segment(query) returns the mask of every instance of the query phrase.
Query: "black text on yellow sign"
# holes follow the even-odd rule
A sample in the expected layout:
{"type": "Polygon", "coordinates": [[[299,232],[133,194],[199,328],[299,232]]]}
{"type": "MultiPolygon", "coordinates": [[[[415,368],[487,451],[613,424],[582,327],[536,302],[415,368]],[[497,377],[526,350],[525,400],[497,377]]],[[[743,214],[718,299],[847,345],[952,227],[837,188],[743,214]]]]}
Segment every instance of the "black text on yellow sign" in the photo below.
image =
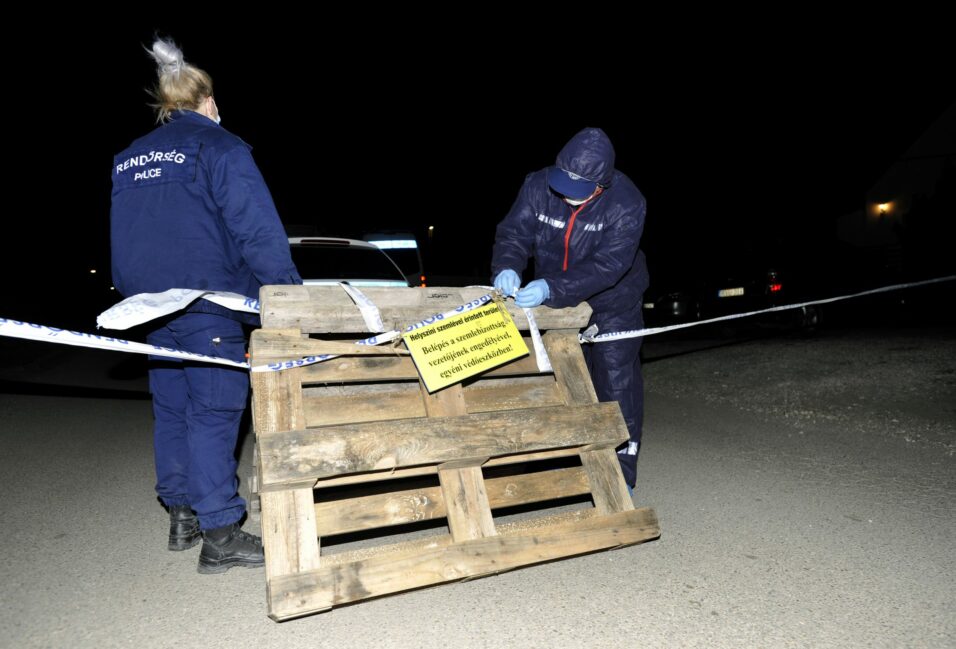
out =
{"type": "Polygon", "coordinates": [[[433,392],[528,354],[528,349],[510,315],[496,304],[492,303],[481,308],[443,319],[403,334],[403,339],[429,392],[433,392]]]}

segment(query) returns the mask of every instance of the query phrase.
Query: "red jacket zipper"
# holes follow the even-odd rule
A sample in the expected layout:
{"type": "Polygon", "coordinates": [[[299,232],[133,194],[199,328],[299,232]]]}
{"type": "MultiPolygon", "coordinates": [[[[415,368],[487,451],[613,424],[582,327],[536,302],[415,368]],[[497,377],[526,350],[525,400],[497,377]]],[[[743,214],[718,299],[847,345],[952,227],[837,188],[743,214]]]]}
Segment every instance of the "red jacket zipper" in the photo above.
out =
{"type": "Polygon", "coordinates": [[[569,246],[569,242],[571,234],[576,217],[587,204],[592,200],[601,194],[603,190],[600,187],[591,197],[572,212],[564,239],[564,252],[563,271],[567,271],[568,266],[569,246]]]}

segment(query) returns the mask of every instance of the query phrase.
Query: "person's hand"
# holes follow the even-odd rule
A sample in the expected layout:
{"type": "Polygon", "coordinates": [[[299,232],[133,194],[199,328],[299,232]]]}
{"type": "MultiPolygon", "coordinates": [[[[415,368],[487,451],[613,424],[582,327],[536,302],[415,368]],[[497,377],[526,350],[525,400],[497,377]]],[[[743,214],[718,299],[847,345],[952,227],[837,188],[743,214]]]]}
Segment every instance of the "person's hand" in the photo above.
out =
{"type": "Polygon", "coordinates": [[[498,274],[494,281],[494,288],[498,290],[505,296],[513,296],[520,285],[520,277],[516,272],[510,269],[505,269],[498,274]]]}
{"type": "Polygon", "coordinates": [[[531,282],[517,293],[515,300],[516,305],[523,308],[532,308],[540,305],[550,296],[550,290],[546,280],[538,279],[531,282]]]}

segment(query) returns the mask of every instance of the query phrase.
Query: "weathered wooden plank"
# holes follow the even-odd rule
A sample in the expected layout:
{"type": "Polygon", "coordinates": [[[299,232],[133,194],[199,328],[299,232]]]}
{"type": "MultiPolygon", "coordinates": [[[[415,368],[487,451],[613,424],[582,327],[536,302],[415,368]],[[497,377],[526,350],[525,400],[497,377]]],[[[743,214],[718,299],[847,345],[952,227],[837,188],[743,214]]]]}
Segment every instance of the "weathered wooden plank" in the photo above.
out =
{"type": "Polygon", "coordinates": [[[306,423],[302,401],[301,376],[301,367],[279,372],[251,372],[252,394],[253,426],[257,436],[304,427],[306,423]]]}
{"type": "Polygon", "coordinates": [[[333,354],[356,356],[409,355],[408,349],[403,346],[387,344],[381,345],[361,345],[354,342],[325,340],[304,337],[274,330],[262,329],[258,330],[259,354],[267,350],[268,355],[285,358],[293,358],[311,355],[333,354]]]}
{"type": "MultiPolygon", "coordinates": [[[[313,490],[306,488],[277,493],[259,494],[263,543],[265,551],[267,579],[313,569],[319,567],[319,544],[315,521],[313,490]]],[[[257,462],[261,481],[261,456],[260,439],[303,426],[305,419],[301,396],[301,370],[294,369],[286,372],[252,373],[253,399],[253,422],[257,437],[257,462]]]]}
{"type": "Polygon", "coordinates": [[[484,379],[465,387],[464,392],[467,412],[472,413],[563,405],[564,398],[551,374],[507,379],[484,379]]]}
{"type": "Polygon", "coordinates": [[[630,510],[634,508],[633,502],[628,492],[615,450],[611,448],[587,451],[581,453],[582,464],[588,476],[589,483],[596,510],[601,514],[607,514],[630,510]]]}
{"type": "MultiPolygon", "coordinates": [[[[469,457],[449,461],[438,466],[438,476],[449,529],[455,542],[494,535],[495,530],[481,469],[481,464],[487,461],[488,457],[475,458],[469,457]]],[[[420,382],[420,391],[429,418],[446,418],[466,414],[465,401],[461,384],[456,384],[434,393],[429,393],[423,382],[420,382]]]]}
{"type": "MultiPolygon", "coordinates": [[[[302,368],[304,373],[303,380],[304,384],[412,380],[419,380],[419,375],[410,357],[385,356],[368,357],[339,357],[302,368]]],[[[483,377],[507,376],[533,374],[539,373],[533,354],[521,358],[482,374],[483,377]]],[[[525,338],[530,348],[530,338],[525,338]]]]}
{"type": "MultiPolygon", "coordinates": [[[[427,413],[417,382],[394,382],[373,385],[365,384],[348,384],[303,388],[303,401],[306,417],[306,427],[347,423],[356,423],[386,420],[425,417],[427,413]]],[[[471,413],[561,405],[565,402],[551,374],[510,379],[481,380],[464,388],[466,412],[471,413]]]]}
{"type": "MultiPolygon", "coordinates": [[[[566,404],[572,406],[596,403],[597,399],[576,332],[570,331],[549,331],[542,337],[552,362],[555,380],[566,404]]],[[[612,448],[586,450],[581,453],[582,463],[588,475],[593,499],[598,513],[605,514],[633,509],[633,503],[628,493],[616,454],[612,448]]]]}
{"type": "MultiPolygon", "coordinates": [[[[306,427],[351,423],[370,422],[386,420],[425,417],[426,413],[424,404],[416,383],[403,384],[390,384],[394,389],[389,391],[373,390],[359,390],[347,395],[335,390],[305,388],[303,397],[306,419],[306,427]]],[[[367,386],[349,386],[358,388],[367,386]]]]}
{"type": "MultiPolygon", "coordinates": [[[[394,556],[421,550],[429,550],[448,546],[453,542],[450,534],[437,534],[416,539],[343,551],[323,556],[322,563],[323,568],[351,563],[385,555],[394,556]]],[[[497,525],[499,535],[513,535],[522,530],[536,529],[557,524],[584,520],[595,515],[593,507],[555,514],[550,514],[497,525]]]]}
{"type": "Polygon", "coordinates": [[[544,451],[502,456],[492,458],[482,466],[487,467],[501,466],[513,464],[521,462],[528,462],[553,459],[578,455],[580,451],[580,447],[572,447],[568,448],[558,448],[544,451]]]}
{"type": "Polygon", "coordinates": [[[279,335],[294,337],[302,337],[302,332],[297,328],[294,327],[290,328],[278,328],[267,331],[262,329],[257,329],[253,330],[250,336],[249,349],[250,358],[256,358],[257,354],[268,354],[269,345],[263,345],[262,340],[268,337],[268,333],[279,335]]]}
{"type": "Polygon", "coordinates": [[[320,489],[347,485],[360,484],[431,475],[437,475],[437,465],[432,465],[401,468],[393,468],[376,471],[327,477],[317,479],[314,486],[315,489],[320,489]]]}
{"type": "MultiPolygon", "coordinates": [[[[446,510],[440,487],[435,486],[315,503],[316,525],[327,536],[400,525],[446,517],[446,510]]],[[[491,510],[534,503],[590,493],[587,475],[581,466],[485,479],[485,487],[491,510]]]]}
{"type": "Polygon", "coordinates": [[[303,380],[305,384],[326,383],[384,381],[417,380],[419,376],[413,362],[410,357],[378,356],[376,357],[339,357],[305,367],[303,380]]]}
{"type": "Polygon", "coordinates": [[[597,516],[566,523],[517,531],[512,534],[480,538],[447,545],[437,543],[402,554],[389,554],[275,579],[270,582],[270,617],[278,620],[327,609],[331,607],[390,593],[512,569],[518,567],[649,540],[660,536],[658,521],[652,509],[644,508],[602,516],[597,516]]]}
{"type": "Polygon", "coordinates": [[[419,382],[420,391],[426,411],[428,417],[447,417],[467,414],[464,397],[461,384],[452,385],[435,393],[429,393],[423,383],[419,382]]]}
{"type": "MultiPolygon", "coordinates": [[[[341,288],[336,286],[265,286],[260,290],[261,318],[264,328],[296,327],[308,333],[350,333],[366,331],[366,326],[359,310],[341,288]]],[[[487,289],[450,287],[382,288],[369,287],[361,289],[379,309],[386,327],[397,327],[414,323],[436,314],[449,311],[487,293],[487,289]]],[[[585,302],[575,307],[563,309],[536,308],[534,313],[540,329],[578,329],[585,326],[592,310],[585,302]]],[[[527,331],[527,323],[523,310],[508,301],[506,307],[519,328],[527,331]]]]}
{"type": "Polygon", "coordinates": [[[550,331],[542,336],[543,342],[550,358],[556,381],[567,405],[590,404],[598,401],[577,336],[577,331],[550,331]]]}
{"type": "MultiPolygon", "coordinates": [[[[263,432],[282,429],[287,430],[296,429],[297,425],[291,425],[290,413],[298,412],[301,389],[296,379],[290,382],[285,379],[269,378],[260,373],[251,374],[253,430],[256,436],[263,432]]],[[[261,521],[261,504],[259,496],[259,476],[258,445],[254,449],[253,475],[249,478],[251,493],[248,505],[249,510],[254,518],[261,521]]],[[[262,336],[262,330],[254,330],[251,336],[249,349],[251,357],[256,357],[258,351],[262,346],[259,342],[262,336]]],[[[276,334],[291,336],[302,336],[298,329],[275,330],[276,334]]],[[[302,376],[301,372],[290,375],[293,379],[302,376]]]]}
{"type": "Polygon", "coordinates": [[[318,531],[316,527],[313,491],[307,488],[293,490],[260,494],[262,521],[262,536],[266,559],[267,575],[269,579],[279,576],[301,572],[319,567],[319,550],[318,531]]]}
{"type": "Polygon", "coordinates": [[[462,468],[445,468],[443,464],[438,471],[448,524],[453,540],[457,542],[496,535],[495,527],[480,465],[462,468]]]}
{"type": "Polygon", "coordinates": [[[592,448],[615,447],[627,439],[626,428],[617,403],[599,403],[572,408],[552,407],[457,416],[342,425],[315,429],[306,429],[259,436],[261,466],[260,489],[265,490],[314,485],[315,480],[330,476],[443,462],[474,457],[491,457],[559,448],[588,445],[592,448]]]}
{"type": "MultiPolygon", "coordinates": [[[[318,479],[315,484],[316,489],[413,477],[437,474],[437,469],[435,465],[401,468],[392,468],[375,471],[322,478],[318,479]]],[[[534,461],[547,460],[579,455],[581,447],[570,447],[530,453],[523,453],[498,457],[490,459],[482,466],[486,467],[501,466],[534,461]]]]}

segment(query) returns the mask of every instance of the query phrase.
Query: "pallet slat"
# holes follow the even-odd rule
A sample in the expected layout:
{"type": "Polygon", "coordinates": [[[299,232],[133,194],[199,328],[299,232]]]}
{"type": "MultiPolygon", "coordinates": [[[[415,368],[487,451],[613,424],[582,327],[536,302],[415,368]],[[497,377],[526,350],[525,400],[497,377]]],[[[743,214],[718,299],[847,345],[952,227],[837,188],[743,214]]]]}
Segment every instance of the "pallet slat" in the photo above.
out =
{"type": "Polygon", "coordinates": [[[273,433],[259,437],[260,487],[262,491],[313,485],[317,479],[336,475],[451,461],[482,456],[492,457],[571,446],[615,447],[627,439],[626,426],[616,403],[599,403],[574,408],[552,407],[448,417],[353,424],[273,433]]]}
{"type": "MultiPolygon", "coordinates": [[[[313,494],[309,488],[267,494],[259,493],[267,578],[267,588],[273,578],[317,568],[319,564],[319,540],[316,528],[313,494]]],[[[252,379],[254,410],[254,423],[259,440],[279,431],[305,424],[300,381],[301,374],[297,369],[280,373],[253,373],[252,379]]],[[[262,467],[260,462],[258,468],[260,481],[262,467]]]]}
{"type": "MultiPolygon", "coordinates": [[[[304,384],[382,381],[418,381],[419,375],[411,358],[406,356],[383,355],[367,357],[339,357],[302,368],[304,384]]],[[[532,354],[515,360],[507,364],[491,370],[482,376],[491,377],[536,374],[538,370],[536,360],[532,354]]],[[[531,350],[530,338],[525,339],[531,350]]]]}
{"type": "Polygon", "coordinates": [[[660,535],[659,525],[652,509],[641,509],[518,531],[514,533],[451,543],[431,542],[432,547],[418,548],[407,554],[392,553],[274,579],[270,589],[270,617],[279,620],[328,609],[335,606],[396,592],[487,574],[492,574],[523,566],[649,540],[660,535]]]}
{"type": "MultiPolygon", "coordinates": [[[[427,415],[418,383],[394,382],[374,385],[356,384],[303,388],[303,401],[307,428],[336,424],[369,422],[396,419],[420,418],[427,415]]],[[[552,375],[542,375],[522,378],[481,379],[463,389],[466,413],[475,413],[502,410],[561,405],[564,400],[552,375]]]]}
{"type": "MultiPolygon", "coordinates": [[[[432,465],[404,468],[393,468],[364,473],[343,475],[320,479],[316,482],[315,489],[321,489],[346,485],[367,483],[431,475],[437,475],[437,468],[432,465]]],[[[492,467],[546,460],[552,460],[580,455],[580,447],[552,449],[545,451],[503,456],[489,459],[483,467],[492,467]]]]}
{"type": "MultiPolygon", "coordinates": [[[[441,489],[437,486],[397,491],[340,500],[315,503],[316,526],[322,536],[330,536],[438,519],[447,516],[441,489]]],[[[590,493],[587,473],[579,466],[504,477],[485,479],[485,486],[491,509],[524,505],[590,493]]]]}
{"type": "MultiPolygon", "coordinates": [[[[265,286],[260,291],[262,328],[297,328],[306,333],[351,333],[365,331],[366,327],[361,314],[344,291],[339,286],[265,286]]],[[[450,311],[488,293],[489,289],[473,288],[443,288],[437,289],[368,287],[361,290],[378,308],[386,327],[397,328],[409,325],[436,314],[450,311]]],[[[576,307],[561,309],[536,308],[534,312],[539,327],[543,329],[579,329],[585,327],[592,311],[585,302],[576,307]]],[[[506,307],[519,328],[527,330],[527,321],[523,310],[508,301],[506,307]]]]}

